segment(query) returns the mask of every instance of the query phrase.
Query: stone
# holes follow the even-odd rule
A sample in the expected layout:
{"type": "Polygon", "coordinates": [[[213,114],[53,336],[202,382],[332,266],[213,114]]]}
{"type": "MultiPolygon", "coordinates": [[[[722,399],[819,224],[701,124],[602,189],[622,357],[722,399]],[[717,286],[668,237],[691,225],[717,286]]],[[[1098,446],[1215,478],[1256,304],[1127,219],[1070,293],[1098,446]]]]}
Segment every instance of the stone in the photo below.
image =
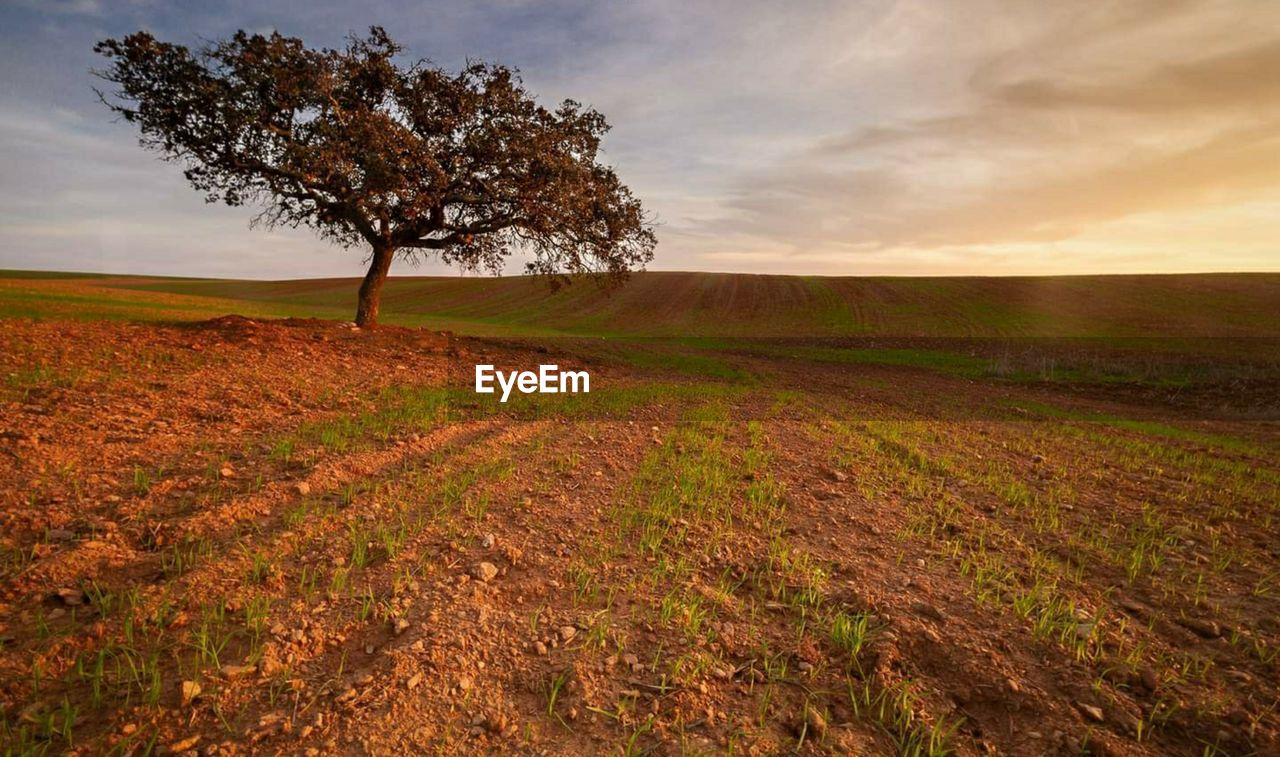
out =
{"type": "Polygon", "coordinates": [[[911,607],[912,611],[924,617],[932,619],[940,623],[945,623],[946,617],[938,608],[923,602],[916,601],[911,603],[911,607]]]}
{"type": "Polygon", "coordinates": [[[577,630],[574,626],[566,625],[558,628],[558,633],[561,641],[566,643],[572,640],[577,634],[577,630]]]}
{"type": "Polygon", "coordinates": [[[394,623],[393,629],[394,633],[398,636],[402,634],[410,628],[412,624],[407,620],[403,618],[397,618],[394,623]]]}
{"type": "Polygon", "coordinates": [[[489,582],[498,575],[499,569],[494,564],[487,562],[481,562],[472,568],[472,574],[475,578],[484,582],[489,582]]]}
{"type": "Polygon", "coordinates": [[[261,674],[265,677],[271,677],[278,673],[284,669],[284,664],[281,660],[276,646],[273,642],[263,645],[263,654],[260,663],[261,674]]]}
{"type": "Polygon", "coordinates": [[[255,668],[248,666],[227,664],[222,666],[221,671],[223,676],[229,680],[235,680],[246,677],[252,673],[255,668]]]}
{"type": "Polygon", "coordinates": [[[1177,622],[1181,625],[1202,638],[1211,639],[1222,637],[1223,632],[1221,627],[1218,623],[1197,618],[1181,618],[1177,622]]]}
{"type": "Polygon", "coordinates": [[[487,716],[485,724],[491,733],[502,733],[508,730],[511,725],[510,720],[505,712],[496,712],[487,716]]]}
{"type": "Polygon", "coordinates": [[[408,679],[405,686],[411,691],[417,688],[421,683],[423,679],[423,675],[421,672],[417,672],[408,679]]]}
{"type": "Polygon", "coordinates": [[[293,488],[296,493],[301,496],[306,496],[310,494],[311,488],[307,482],[302,481],[295,484],[293,488]]]}
{"type": "Polygon", "coordinates": [[[839,470],[834,469],[830,471],[830,477],[836,482],[842,483],[848,481],[848,475],[843,472],[839,470]]]}
{"type": "Polygon", "coordinates": [[[1118,709],[1113,712],[1113,717],[1120,725],[1123,732],[1131,736],[1137,736],[1141,731],[1142,725],[1142,721],[1132,714],[1122,709],[1118,709]]]}
{"type": "Polygon", "coordinates": [[[486,533],[481,540],[481,547],[484,549],[492,549],[496,543],[496,536],[491,533],[486,533]]]}
{"type": "Polygon", "coordinates": [[[817,736],[823,735],[826,731],[827,727],[827,723],[825,719],[817,709],[811,707],[806,710],[806,722],[809,732],[817,736]]]}
{"type": "Polygon", "coordinates": [[[548,653],[548,647],[541,641],[534,641],[532,646],[535,653],[539,656],[546,656],[548,653]]]}
{"type": "Polygon", "coordinates": [[[1105,719],[1103,711],[1100,707],[1084,703],[1077,703],[1077,707],[1088,719],[1098,723],[1102,723],[1105,719]]]}
{"type": "Polygon", "coordinates": [[[181,684],[181,702],[184,707],[188,705],[201,694],[202,688],[199,683],[193,681],[185,680],[181,684]]]}
{"type": "Polygon", "coordinates": [[[84,605],[84,596],[83,592],[77,589],[64,587],[59,589],[54,593],[65,605],[72,606],[84,605]]]}
{"type": "Polygon", "coordinates": [[[282,714],[278,712],[272,712],[261,716],[258,721],[258,728],[264,731],[271,731],[276,724],[281,722],[283,718],[282,714]]]}
{"type": "Polygon", "coordinates": [[[167,748],[169,752],[176,753],[186,752],[194,747],[199,741],[201,737],[198,733],[179,741],[169,744],[167,748]]]}

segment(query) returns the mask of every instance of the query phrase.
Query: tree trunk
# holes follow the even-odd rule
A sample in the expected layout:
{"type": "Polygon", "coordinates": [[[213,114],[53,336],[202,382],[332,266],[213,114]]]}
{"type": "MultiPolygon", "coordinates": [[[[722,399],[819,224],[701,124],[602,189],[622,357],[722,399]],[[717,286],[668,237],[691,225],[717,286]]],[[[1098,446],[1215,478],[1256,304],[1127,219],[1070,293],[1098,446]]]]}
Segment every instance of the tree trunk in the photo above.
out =
{"type": "Polygon", "coordinates": [[[376,326],[379,311],[381,288],[387,277],[395,249],[389,246],[375,246],[369,269],[359,289],[357,310],[355,322],[359,328],[370,328],[376,326]]]}

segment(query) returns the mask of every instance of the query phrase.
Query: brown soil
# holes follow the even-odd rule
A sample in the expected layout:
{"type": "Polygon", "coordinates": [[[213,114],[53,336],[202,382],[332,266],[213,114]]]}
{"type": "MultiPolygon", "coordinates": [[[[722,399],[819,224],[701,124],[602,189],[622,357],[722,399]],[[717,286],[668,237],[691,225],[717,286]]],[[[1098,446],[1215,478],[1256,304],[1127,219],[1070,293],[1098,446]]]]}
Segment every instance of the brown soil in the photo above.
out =
{"type": "Polygon", "coordinates": [[[405,329],[356,331],[325,321],[258,322],[231,317],[189,326],[13,321],[0,323],[0,375],[7,377],[0,431],[0,698],[7,742],[14,751],[259,753],[554,752],[925,752],[1037,754],[1274,754],[1280,752],[1280,541],[1280,433],[1269,423],[1219,420],[1153,424],[1100,425],[1040,415],[1044,404],[1144,419],[1140,397],[972,381],[903,368],[792,363],[740,356],[758,379],[739,386],[690,380],[510,342],[482,342],[405,329]],[[590,365],[593,392],[621,399],[577,414],[498,408],[462,391],[437,407],[430,392],[465,385],[479,359],[507,366],[590,365]],[[852,650],[843,621],[865,622],[866,642],[852,650]]]}

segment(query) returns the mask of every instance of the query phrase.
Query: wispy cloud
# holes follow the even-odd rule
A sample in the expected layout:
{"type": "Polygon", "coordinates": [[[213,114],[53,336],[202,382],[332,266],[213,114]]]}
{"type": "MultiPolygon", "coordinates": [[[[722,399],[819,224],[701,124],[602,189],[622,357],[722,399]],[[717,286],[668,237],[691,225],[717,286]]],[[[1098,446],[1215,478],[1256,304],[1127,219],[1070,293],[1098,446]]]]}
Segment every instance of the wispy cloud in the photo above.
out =
{"type": "MultiPolygon", "coordinates": [[[[690,225],[703,244],[723,250],[722,240],[769,239],[778,251],[824,257],[834,266],[868,259],[869,251],[914,249],[962,259],[977,248],[1020,243],[1023,257],[1075,255],[1069,241],[1104,231],[1107,226],[1137,215],[1162,214],[1166,228],[1151,243],[1178,240],[1193,212],[1256,202],[1280,203],[1280,41],[1272,25],[1252,34],[1224,34],[1240,22],[1222,13],[1224,4],[1160,3],[1135,14],[1133,4],[1099,5],[1054,19],[1038,18],[1003,49],[989,50],[985,59],[972,61],[968,76],[950,108],[921,108],[925,114],[891,116],[823,139],[759,169],[742,172],[727,193],[721,213],[690,225]]],[[[1255,247],[1233,262],[1231,236],[1199,254],[1205,267],[1259,264],[1255,247]]],[[[1168,257],[1182,267],[1194,252],[1171,245],[1168,257]]],[[[957,16],[955,33],[975,32],[975,25],[957,16]]],[[[1116,264],[1129,267],[1122,246],[1115,251],[1116,264]]],[[[1161,265],[1146,252],[1140,257],[1149,265],[1161,265]]]]}

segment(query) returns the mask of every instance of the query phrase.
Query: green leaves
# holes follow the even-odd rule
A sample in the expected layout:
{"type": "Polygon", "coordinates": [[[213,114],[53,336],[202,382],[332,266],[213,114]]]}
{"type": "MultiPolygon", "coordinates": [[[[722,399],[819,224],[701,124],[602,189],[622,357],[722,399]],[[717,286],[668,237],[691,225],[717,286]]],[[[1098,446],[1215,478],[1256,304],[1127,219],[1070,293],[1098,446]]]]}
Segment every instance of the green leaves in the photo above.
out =
{"type": "Polygon", "coordinates": [[[365,244],[412,258],[433,253],[462,268],[500,271],[514,250],[532,253],[528,271],[556,279],[570,273],[603,272],[610,281],[651,260],[656,238],[640,204],[610,168],[597,162],[600,139],[609,127],[603,115],[570,99],[552,111],[538,104],[512,68],[474,62],[454,74],[420,61],[404,66],[395,60],[402,50],[381,28],[372,27],[366,37],[351,36],[343,49],[310,49],[298,38],[243,32],[195,50],[157,40],[145,31],[102,41],[94,49],[111,62],[98,76],[116,87],[110,94],[98,93],[111,110],[139,128],[142,145],[184,165],[186,179],[211,202],[261,205],[256,221],[268,225],[307,226],[342,246],[365,244]]]}

